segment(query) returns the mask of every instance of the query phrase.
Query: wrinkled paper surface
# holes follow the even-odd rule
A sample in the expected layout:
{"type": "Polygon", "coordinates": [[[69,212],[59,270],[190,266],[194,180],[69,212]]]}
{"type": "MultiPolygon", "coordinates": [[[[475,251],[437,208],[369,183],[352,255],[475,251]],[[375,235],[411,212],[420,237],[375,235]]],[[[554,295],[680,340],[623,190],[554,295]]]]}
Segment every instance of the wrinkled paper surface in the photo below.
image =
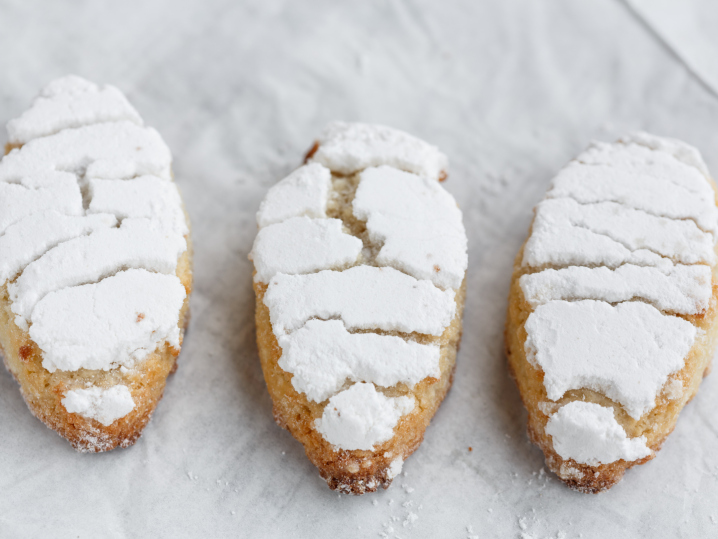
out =
{"type": "MultiPolygon", "coordinates": [[[[178,367],[149,426],[134,447],[99,455],[80,454],[30,414],[8,372],[0,371],[0,537],[175,537],[456,537],[703,537],[718,534],[718,374],[710,375],[654,461],[629,471],[621,484],[601,495],[573,493],[544,468],[543,454],[526,440],[526,414],[507,371],[503,348],[504,315],[513,258],[525,238],[533,209],[556,172],[593,139],[610,140],[637,129],[680,138],[700,148],[711,170],[718,171],[718,97],[640,16],[651,2],[591,1],[427,1],[373,0],[364,2],[236,0],[89,3],[12,0],[0,6],[0,123],[20,115],[43,84],[69,72],[118,86],[173,150],[175,175],[192,218],[196,277],[191,322],[178,367]],[[268,188],[297,166],[323,125],[332,119],[378,122],[404,129],[441,147],[452,164],[446,187],[461,205],[469,239],[468,293],[463,337],[454,386],[426,433],[424,441],[389,490],[354,498],[328,490],[294,438],[274,424],[255,344],[252,266],[247,258],[256,232],[255,211],[268,188]]],[[[709,1],[691,1],[699,44],[711,41],[718,8],[709,1]]],[[[683,27],[670,42],[692,37],[683,27]]],[[[681,51],[697,50],[690,42],[681,51]]]]}

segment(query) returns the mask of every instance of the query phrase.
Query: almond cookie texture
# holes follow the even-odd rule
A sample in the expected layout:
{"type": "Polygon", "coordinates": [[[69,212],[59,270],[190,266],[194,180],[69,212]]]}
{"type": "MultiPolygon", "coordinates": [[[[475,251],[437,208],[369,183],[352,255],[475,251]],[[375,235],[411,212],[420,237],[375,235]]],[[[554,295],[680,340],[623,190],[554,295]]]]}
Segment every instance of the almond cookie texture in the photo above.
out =
{"type": "Polygon", "coordinates": [[[717,306],[716,240],[718,236],[718,212],[715,185],[697,149],[679,141],[637,132],[614,143],[594,143],[556,175],[543,201],[537,205],[528,238],[515,259],[506,328],[506,348],[509,365],[527,409],[529,437],[545,454],[547,464],[569,487],[584,492],[601,492],[619,482],[628,468],[652,459],[672,430],[682,409],[695,395],[704,376],[709,372],[718,337],[717,306]]]}
{"type": "Polygon", "coordinates": [[[256,216],[259,229],[250,257],[255,264],[256,320],[258,349],[267,386],[273,402],[275,421],[304,445],[306,453],[330,488],[355,495],[388,487],[408,456],[419,446],[429,423],[451,385],[462,326],[467,260],[467,243],[461,212],[452,196],[438,183],[446,177],[447,158],[433,146],[402,132],[384,126],[337,122],[327,126],[302,166],[269,190],[256,216]]]}
{"type": "Polygon", "coordinates": [[[19,384],[24,399],[33,414],[83,452],[99,452],[132,445],[141,434],[163,394],[167,376],[174,371],[188,318],[188,299],[192,288],[191,247],[189,222],[171,172],[171,153],[157,131],[148,127],[120,91],[110,85],[98,86],[77,76],[65,76],[48,84],[25,113],[8,123],[9,142],[0,165],[0,343],[6,367],[19,384]]]}

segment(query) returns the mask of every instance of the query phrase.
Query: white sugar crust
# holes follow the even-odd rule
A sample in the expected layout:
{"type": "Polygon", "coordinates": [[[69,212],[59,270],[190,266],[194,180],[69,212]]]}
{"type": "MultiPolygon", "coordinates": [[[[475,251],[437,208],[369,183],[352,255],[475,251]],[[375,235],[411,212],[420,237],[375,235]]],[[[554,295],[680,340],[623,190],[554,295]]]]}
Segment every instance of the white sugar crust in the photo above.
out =
{"type": "Polygon", "coordinates": [[[277,273],[294,274],[304,274],[326,269],[341,269],[356,262],[363,248],[361,240],[342,231],[342,221],[335,219],[311,219],[307,217],[294,217],[282,222],[264,227],[257,234],[250,257],[254,262],[256,270],[255,281],[266,283],[277,273]]]}
{"type": "Polygon", "coordinates": [[[671,153],[634,143],[621,144],[595,143],[568,165],[553,179],[551,188],[546,195],[547,198],[572,198],[583,204],[611,201],[647,212],[653,215],[675,219],[692,219],[702,231],[711,232],[715,239],[718,235],[718,208],[715,203],[715,193],[706,179],[706,175],[698,168],[680,161],[671,153]]]}
{"type": "Polygon", "coordinates": [[[696,168],[708,179],[710,174],[706,165],[699,151],[694,147],[680,140],[666,137],[661,137],[644,132],[639,131],[622,137],[619,141],[625,144],[636,144],[644,146],[648,148],[670,154],[675,158],[685,164],[696,168]]]}
{"type": "Polygon", "coordinates": [[[375,445],[389,440],[394,434],[394,429],[401,417],[414,410],[415,402],[412,397],[387,397],[377,391],[372,384],[358,383],[330,398],[321,418],[315,421],[316,428],[329,443],[339,449],[350,450],[374,450],[375,445]]]}
{"type": "Polygon", "coordinates": [[[10,144],[23,144],[33,139],[54,134],[66,129],[104,122],[128,121],[142,126],[142,119],[125,97],[117,88],[109,85],[100,86],[74,75],[69,75],[54,80],[45,87],[34,101],[32,106],[19,117],[8,122],[7,127],[10,144]]]}
{"type": "Polygon", "coordinates": [[[8,227],[29,215],[47,210],[54,210],[67,215],[84,215],[82,197],[76,176],[70,173],[54,171],[47,171],[20,178],[19,183],[0,182],[0,237],[8,227]]]}
{"type": "Polygon", "coordinates": [[[257,216],[257,223],[260,228],[273,224],[281,222],[293,217],[303,216],[315,218],[322,218],[326,217],[327,202],[331,185],[331,171],[318,163],[309,163],[297,169],[270,189],[261,204],[257,216]]]}
{"type": "Polygon", "coordinates": [[[462,214],[453,198],[438,182],[386,166],[366,168],[360,175],[360,181],[353,203],[353,216],[365,221],[370,241],[382,245],[375,262],[380,265],[393,267],[419,279],[426,279],[443,289],[460,287],[468,264],[467,240],[462,220],[462,214]]]}
{"type": "Polygon", "coordinates": [[[29,215],[7,228],[4,235],[0,236],[0,286],[17,275],[25,267],[46,252],[62,242],[100,230],[116,226],[116,220],[114,216],[106,214],[99,214],[88,216],[67,216],[53,209],[29,215]]]}
{"type": "Polygon", "coordinates": [[[591,268],[574,266],[557,270],[549,269],[536,273],[522,275],[519,282],[526,299],[533,308],[555,300],[569,300],[592,299],[615,303],[637,299],[643,300],[666,312],[690,315],[699,313],[708,308],[712,294],[711,279],[712,275],[711,268],[705,265],[683,265],[679,264],[662,271],[656,268],[631,265],[623,265],[614,270],[606,267],[591,268]]]}
{"type": "Polygon", "coordinates": [[[380,386],[390,387],[402,381],[411,387],[428,377],[439,378],[440,347],[436,345],[425,345],[393,336],[379,335],[372,333],[349,333],[340,320],[309,320],[303,327],[290,334],[280,337],[278,342],[283,351],[278,365],[285,371],[293,374],[292,385],[298,392],[305,393],[309,401],[322,402],[339,391],[348,380],[352,382],[370,382],[380,386]]]}
{"type": "Polygon", "coordinates": [[[552,437],[554,450],[565,460],[572,459],[578,463],[594,466],[611,463],[622,459],[629,462],[650,456],[652,452],[646,445],[646,437],[628,438],[626,432],[616,420],[612,409],[588,402],[573,401],[560,408],[557,412],[550,416],[546,428],[546,433],[552,437]]]}
{"type": "Polygon", "coordinates": [[[179,236],[185,236],[189,232],[179,192],[175,183],[155,176],[143,176],[135,179],[124,180],[90,179],[88,184],[91,201],[87,210],[89,214],[96,213],[111,213],[121,220],[128,218],[148,218],[160,224],[162,229],[179,236]]]}
{"type": "Polygon", "coordinates": [[[184,238],[164,231],[150,220],[129,218],[124,220],[120,228],[105,229],[61,243],[27,266],[19,278],[8,286],[12,310],[20,320],[29,321],[36,305],[46,294],[67,287],[96,282],[118,271],[129,268],[142,268],[165,274],[175,274],[178,256],[186,250],[186,242],[184,238]]]}
{"type": "Polygon", "coordinates": [[[669,375],[684,367],[686,356],[696,339],[696,328],[690,323],[678,317],[664,315],[652,306],[641,302],[620,303],[615,307],[601,301],[584,300],[576,302],[552,301],[540,306],[530,314],[525,325],[527,335],[525,350],[530,363],[544,372],[544,385],[549,399],[556,401],[571,389],[587,388],[604,394],[623,406],[631,417],[638,419],[655,406],[655,397],[664,385],[669,375]]]}
{"type": "Polygon", "coordinates": [[[453,290],[441,291],[429,281],[416,279],[391,268],[380,268],[362,265],[340,272],[327,270],[306,275],[295,275],[277,274],[271,279],[263,301],[269,309],[272,326],[275,334],[278,338],[303,326],[309,318],[341,319],[348,329],[376,329],[409,333],[414,332],[439,336],[451,322],[456,311],[455,294],[453,290]]]}
{"type": "Polygon", "coordinates": [[[175,275],[164,275],[141,269],[129,269],[96,283],[66,288],[50,293],[38,302],[32,313],[32,324],[29,329],[30,336],[42,350],[43,367],[52,373],[56,370],[73,371],[83,368],[108,370],[120,366],[129,367],[165,342],[178,349],[180,334],[178,325],[179,313],[186,295],[184,287],[175,275]]]}
{"type": "Polygon", "coordinates": [[[437,181],[448,168],[448,161],[445,155],[434,146],[404,132],[386,126],[358,123],[335,122],[326,126],[319,138],[319,146],[311,160],[322,164],[334,172],[349,175],[369,167],[387,165],[437,181]]]}
{"type": "Polygon", "coordinates": [[[171,153],[158,133],[152,128],[139,126],[127,121],[116,122],[96,124],[72,129],[66,129],[56,134],[31,140],[19,149],[14,149],[0,161],[0,181],[19,182],[25,175],[56,170],[70,172],[90,178],[118,179],[146,175],[153,175],[170,180],[171,153]]]}
{"type": "Polygon", "coordinates": [[[604,265],[612,268],[627,263],[644,266],[661,264],[661,256],[677,263],[689,264],[700,263],[714,264],[715,259],[712,234],[701,231],[692,220],[675,220],[657,216],[612,202],[604,202],[593,204],[580,204],[571,198],[546,199],[537,205],[531,234],[524,248],[523,265],[537,267],[548,265],[562,266],[577,265],[604,265]]]}
{"type": "Polygon", "coordinates": [[[84,417],[96,420],[104,426],[108,426],[128,414],[136,407],[130,391],[125,385],[116,385],[106,389],[95,386],[83,389],[75,389],[67,392],[61,401],[67,412],[78,414],[84,417]]]}

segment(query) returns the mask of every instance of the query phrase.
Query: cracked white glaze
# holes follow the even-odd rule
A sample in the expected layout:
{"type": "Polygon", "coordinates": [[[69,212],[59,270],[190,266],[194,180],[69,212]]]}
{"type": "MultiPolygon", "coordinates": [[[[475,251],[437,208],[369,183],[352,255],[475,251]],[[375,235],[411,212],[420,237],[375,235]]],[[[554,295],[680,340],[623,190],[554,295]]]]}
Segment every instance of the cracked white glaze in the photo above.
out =
{"type": "Polygon", "coordinates": [[[7,125],[9,140],[11,144],[23,144],[35,138],[51,135],[68,128],[76,128],[86,125],[104,122],[129,121],[142,126],[142,120],[137,112],[118,89],[110,85],[99,86],[78,76],[69,75],[54,80],[45,87],[34,101],[31,107],[18,118],[9,121],[7,125]]]}
{"type": "Polygon", "coordinates": [[[293,374],[292,385],[298,391],[306,394],[309,400],[321,402],[340,390],[347,380],[369,382],[385,387],[390,387],[402,381],[411,387],[428,377],[439,378],[440,347],[436,345],[424,345],[398,337],[365,333],[349,333],[340,320],[309,320],[303,327],[290,334],[280,337],[278,341],[282,349],[279,365],[285,371],[293,374]]]}
{"type": "Polygon", "coordinates": [[[614,270],[606,267],[591,268],[574,266],[557,270],[549,269],[537,273],[521,275],[520,285],[526,299],[533,308],[554,300],[594,299],[614,303],[638,299],[648,302],[661,310],[681,314],[696,314],[708,308],[712,294],[711,280],[712,276],[711,267],[704,265],[683,265],[679,264],[662,271],[656,268],[631,265],[623,265],[614,270]]]}
{"type": "Polygon", "coordinates": [[[650,456],[653,452],[646,446],[646,437],[628,438],[626,432],[616,420],[612,409],[588,402],[575,401],[567,404],[550,416],[546,428],[546,433],[552,437],[554,450],[564,459],[572,459],[578,463],[594,466],[611,463],[621,459],[629,462],[650,456]]]}
{"type": "Polygon", "coordinates": [[[527,335],[525,349],[529,362],[544,371],[544,384],[549,399],[556,401],[571,389],[587,388],[602,393],[622,405],[628,414],[637,419],[654,407],[656,396],[667,381],[669,375],[683,368],[686,356],[696,338],[696,328],[690,323],[678,317],[664,315],[650,305],[640,302],[626,302],[613,306],[603,301],[584,300],[574,302],[552,301],[540,306],[530,314],[525,325],[527,335]]]}
{"type": "Polygon", "coordinates": [[[456,310],[454,290],[442,291],[428,281],[417,280],[392,268],[379,268],[368,266],[357,266],[341,272],[328,270],[306,275],[294,275],[278,274],[272,278],[264,297],[264,302],[269,309],[273,330],[277,338],[300,328],[311,318],[340,318],[348,329],[376,329],[409,333],[414,332],[440,336],[451,322],[456,310]]]}
{"type": "Polygon", "coordinates": [[[360,175],[360,181],[353,204],[353,213],[359,219],[365,221],[371,242],[382,246],[375,261],[378,265],[394,267],[419,279],[426,279],[443,289],[457,289],[461,286],[468,263],[467,240],[462,220],[462,214],[453,198],[438,182],[386,166],[366,168],[360,175]]]}
{"type": "Polygon", "coordinates": [[[109,426],[117,420],[129,414],[135,407],[135,403],[129,390],[126,385],[116,385],[109,388],[93,387],[71,390],[67,392],[61,402],[69,413],[75,413],[87,418],[96,420],[105,426],[109,426]]]}
{"type": "Polygon", "coordinates": [[[257,223],[260,228],[283,221],[289,218],[303,216],[317,218],[322,218],[326,217],[327,202],[331,185],[331,172],[319,163],[308,163],[293,172],[270,189],[261,204],[257,216],[257,223]]]}
{"type": "Polygon", "coordinates": [[[29,329],[30,336],[43,351],[43,367],[52,373],[56,370],[73,371],[83,368],[108,370],[120,366],[130,367],[137,361],[142,360],[164,342],[177,349],[180,345],[179,313],[186,295],[185,289],[175,275],[164,275],[141,269],[131,269],[118,273],[95,284],[66,287],[48,294],[38,302],[32,313],[32,324],[29,329]]]}
{"type": "Polygon", "coordinates": [[[326,269],[341,269],[356,262],[364,246],[360,239],[343,232],[341,220],[335,219],[310,219],[306,217],[294,217],[280,223],[270,225],[260,229],[255,239],[250,257],[253,261],[256,271],[254,281],[268,283],[277,273],[294,274],[304,274],[326,269]]]}
{"type": "Polygon", "coordinates": [[[402,131],[381,125],[358,123],[335,122],[326,126],[319,138],[319,146],[311,160],[322,164],[331,170],[343,174],[351,174],[369,167],[388,165],[398,169],[417,174],[433,180],[438,180],[448,167],[448,159],[435,147],[402,131]]]}
{"type": "Polygon", "coordinates": [[[353,450],[374,450],[375,445],[389,440],[394,434],[394,429],[401,417],[409,413],[414,409],[415,403],[413,397],[387,397],[376,391],[373,384],[357,383],[329,399],[321,418],[315,420],[315,427],[329,443],[340,449],[353,450]]]}

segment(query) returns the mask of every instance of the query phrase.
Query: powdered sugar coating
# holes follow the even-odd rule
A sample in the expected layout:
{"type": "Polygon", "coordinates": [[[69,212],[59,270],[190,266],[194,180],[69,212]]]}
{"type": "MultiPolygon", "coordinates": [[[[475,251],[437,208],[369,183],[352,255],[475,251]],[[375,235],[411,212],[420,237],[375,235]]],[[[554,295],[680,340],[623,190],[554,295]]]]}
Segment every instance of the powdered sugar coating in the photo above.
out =
{"type": "Polygon", "coordinates": [[[655,215],[675,219],[692,219],[702,231],[711,232],[714,238],[718,237],[718,208],[715,203],[715,193],[700,170],[677,159],[670,153],[633,143],[621,144],[594,143],[562,170],[552,181],[552,188],[546,193],[546,198],[572,198],[583,204],[611,201],[655,215]]]}
{"type": "Polygon", "coordinates": [[[402,131],[381,125],[358,123],[335,122],[326,126],[319,138],[319,146],[311,160],[322,164],[334,172],[348,175],[370,167],[387,165],[437,181],[448,168],[448,161],[445,155],[435,147],[402,131]]]}
{"type": "Polygon", "coordinates": [[[341,272],[327,270],[307,275],[295,275],[277,274],[271,280],[263,300],[269,309],[273,331],[278,338],[301,327],[311,318],[340,318],[348,329],[377,329],[410,333],[414,332],[440,336],[451,322],[456,311],[455,294],[453,290],[442,291],[426,280],[417,280],[392,268],[380,268],[368,266],[357,266],[341,272]]]}
{"type": "Polygon", "coordinates": [[[627,263],[639,265],[657,265],[662,257],[670,259],[674,262],[688,264],[700,263],[713,264],[715,260],[712,234],[701,231],[692,220],[675,220],[656,216],[612,202],[604,202],[593,204],[580,204],[571,198],[546,199],[537,205],[531,235],[524,248],[523,265],[537,267],[548,265],[560,266],[577,265],[604,265],[612,268],[627,263]]]}
{"type": "Polygon", "coordinates": [[[678,265],[669,267],[665,272],[656,268],[631,265],[623,265],[614,270],[605,267],[591,268],[574,266],[557,270],[549,269],[533,274],[526,274],[521,277],[519,283],[526,299],[533,308],[554,300],[594,299],[614,303],[626,301],[638,298],[650,303],[660,310],[681,314],[696,314],[708,308],[712,294],[711,280],[712,276],[711,267],[704,265],[678,265]]]}
{"type": "Polygon", "coordinates": [[[114,216],[106,214],[98,214],[90,216],[68,216],[52,209],[27,216],[7,228],[0,238],[0,285],[13,278],[25,267],[46,252],[62,242],[100,230],[116,226],[116,220],[114,216]]]}
{"type": "Polygon", "coordinates": [[[106,389],[97,386],[84,389],[76,389],[67,392],[61,402],[68,412],[78,414],[84,417],[96,420],[104,426],[108,426],[131,412],[135,408],[135,403],[129,390],[126,385],[116,385],[106,389]]]}
{"type": "Polygon", "coordinates": [[[696,338],[696,328],[684,319],[663,315],[656,308],[641,302],[620,303],[615,307],[601,301],[583,300],[578,302],[552,301],[540,306],[530,314],[525,325],[527,336],[525,348],[528,361],[544,371],[544,384],[549,399],[556,401],[571,389],[588,388],[602,393],[622,405],[631,417],[638,419],[655,406],[655,398],[671,374],[683,368],[686,356],[696,338]]]}
{"type": "Polygon", "coordinates": [[[283,352],[278,364],[283,370],[293,374],[292,385],[298,391],[304,393],[310,401],[322,402],[340,390],[347,380],[354,382],[369,382],[389,388],[402,381],[411,387],[427,377],[439,378],[440,347],[436,345],[424,345],[397,337],[366,333],[350,334],[340,320],[310,320],[301,328],[278,339],[283,352]]]}
{"type": "Polygon", "coordinates": [[[377,264],[396,268],[420,279],[428,279],[441,288],[457,289],[461,286],[468,263],[467,240],[462,220],[462,214],[453,198],[438,182],[386,166],[366,168],[360,175],[360,181],[353,203],[353,213],[359,219],[365,221],[370,241],[382,245],[376,260],[377,264]]]}
{"type": "Polygon", "coordinates": [[[650,456],[653,452],[646,445],[646,437],[628,438],[624,430],[614,417],[613,410],[594,403],[575,401],[565,405],[549,418],[545,432],[552,437],[554,450],[564,459],[572,459],[578,463],[594,466],[611,463],[622,459],[629,462],[650,456]]]}
{"type": "Polygon", "coordinates": [[[321,418],[315,420],[316,428],[329,443],[339,449],[350,450],[374,450],[375,445],[386,441],[393,437],[395,427],[402,416],[411,412],[416,404],[412,397],[387,397],[376,391],[373,384],[358,383],[330,398],[321,418]]]}
{"type": "Polygon", "coordinates": [[[88,185],[91,199],[88,209],[88,213],[108,213],[113,214],[120,220],[127,218],[148,218],[160,224],[162,229],[179,236],[184,236],[189,232],[179,192],[175,183],[153,176],[143,176],[138,178],[129,180],[118,180],[90,179],[88,185]]]}
{"type": "Polygon", "coordinates": [[[74,173],[89,178],[119,179],[145,175],[154,175],[166,179],[171,179],[170,165],[171,161],[170,151],[158,133],[153,129],[125,121],[84,126],[76,129],[66,129],[56,134],[31,140],[19,149],[14,149],[0,161],[0,181],[19,182],[22,177],[36,173],[56,170],[74,173]]]}
{"type": "Polygon", "coordinates": [[[687,165],[692,166],[699,170],[706,178],[711,177],[708,169],[699,151],[694,147],[680,140],[666,137],[660,137],[644,132],[639,131],[622,137],[619,141],[625,144],[636,144],[644,146],[651,149],[667,153],[687,165]]]}
{"type": "Polygon", "coordinates": [[[297,169],[270,189],[261,204],[257,216],[257,223],[260,228],[286,220],[293,217],[303,216],[317,218],[325,218],[328,197],[331,186],[331,171],[318,163],[309,163],[297,169]]]}
{"type": "Polygon", "coordinates": [[[8,286],[13,311],[19,318],[29,321],[36,304],[48,293],[70,286],[96,282],[122,269],[129,268],[143,268],[165,274],[175,274],[178,258],[186,249],[186,242],[183,238],[168,233],[153,225],[153,221],[146,219],[127,219],[123,220],[122,227],[102,230],[61,243],[27,266],[19,278],[8,286]]]}
{"type": "Polygon", "coordinates": [[[30,336],[42,350],[43,367],[52,373],[56,370],[73,371],[83,368],[108,370],[120,366],[129,367],[165,342],[178,350],[180,345],[179,313],[187,293],[176,275],[164,275],[141,269],[131,269],[120,272],[97,283],[65,288],[48,294],[38,302],[32,313],[32,324],[29,329],[30,336]]]}
{"type": "Polygon", "coordinates": [[[362,240],[343,232],[341,220],[335,219],[311,219],[307,217],[294,217],[282,222],[264,227],[257,234],[250,257],[254,262],[256,273],[254,279],[259,282],[268,283],[272,277],[278,273],[293,274],[304,274],[326,269],[340,269],[356,262],[363,248],[362,240]]]}
{"type": "Polygon", "coordinates": [[[0,182],[0,236],[11,225],[29,215],[51,209],[67,215],[83,215],[84,211],[80,189],[75,175],[69,173],[53,171],[47,171],[23,177],[19,183],[0,182]]]}
{"type": "Polygon", "coordinates": [[[68,128],[76,128],[86,125],[104,122],[129,121],[142,126],[142,120],[137,112],[118,89],[109,85],[99,86],[80,77],[69,75],[54,80],[45,87],[34,101],[32,107],[24,112],[20,117],[9,121],[7,127],[10,144],[23,144],[35,138],[51,135],[68,128]]]}

